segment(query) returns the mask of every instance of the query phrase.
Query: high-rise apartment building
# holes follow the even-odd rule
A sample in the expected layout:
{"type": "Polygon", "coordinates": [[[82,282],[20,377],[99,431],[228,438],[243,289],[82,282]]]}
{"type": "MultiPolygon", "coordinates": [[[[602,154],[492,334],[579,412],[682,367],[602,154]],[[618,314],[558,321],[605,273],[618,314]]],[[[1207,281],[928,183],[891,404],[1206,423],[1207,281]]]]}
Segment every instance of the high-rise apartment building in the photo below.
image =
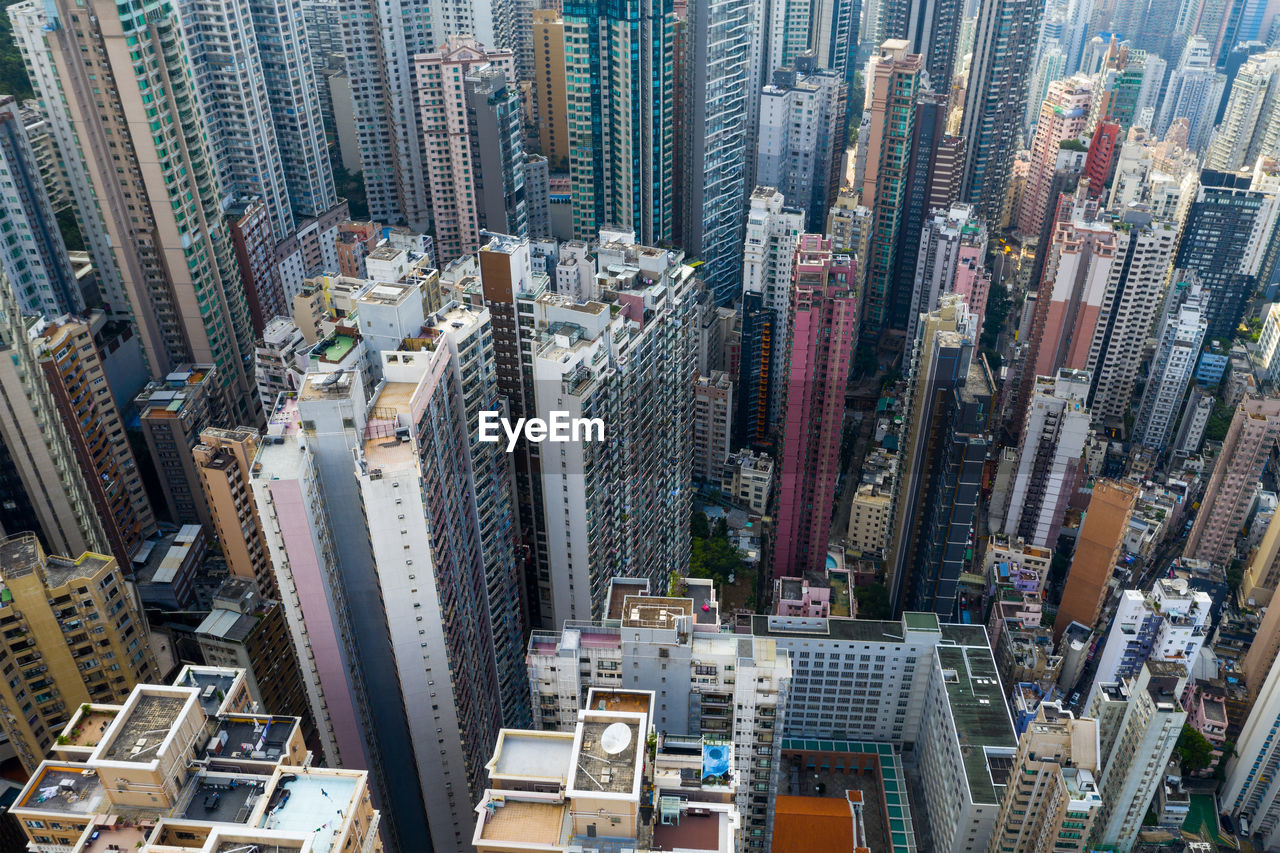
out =
{"type": "Polygon", "coordinates": [[[988,222],[1000,222],[1006,194],[1019,141],[1018,137],[1033,69],[1032,62],[1044,5],[1013,0],[994,0],[979,7],[972,63],[966,88],[961,137],[966,140],[966,156],[962,186],[961,200],[974,205],[981,217],[988,222]]]}
{"type": "Polygon", "coordinates": [[[893,309],[910,298],[896,292],[899,277],[899,239],[907,197],[907,184],[916,120],[916,99],[923,80],[923,58],[917,54],[909,54],[906,40],[886,40],[868,63],[869,122],[865,140],[860,142],[868,149],[861,188],[862,198],[873,213],[869,250],[865,260],[866,289],[864,322],[869,333],[877,333],[886,326],[905,327],[907,312],[893,309]]]}
{"type": "Polygon", "coordinates": [[[1063,368],[1053,377],[1037,377],[1018,446],[1017,465],[1010,487],[1008,509],[1005,514],[1004,533],[1038,547],[1055,548],[1067,506],[1079,483],[1083,452],[1090,430],[1090,413],[1086,403],[1089,386],[1089,372],[1063,368]]]}
{"type": "Polygon", "coordinates": [[[527,228],[524,177],[524,155],[518,90],[514,86],[514,60],[510,50],[490,50],[472,38],[457,38],[446,41],[437,51],[415,55],[413,64],[419,114],[418,129],[424,150],[423,168],[432,207],[436,248],[441,265],[478,249],[482,230],[523,235],[527,228]]]}
{"type": "Polygon", "coordinates": [[[989,440],[994,385],[984,359],[975,353],[977,338],[976,319],[958,294],[944,296],[938,309],[925,317],[911,351],[905,439],[900,444],[902,457],[895,489],[892,528],[885,562],[892,605],[898,613],[907,610],[931,611],[946,620],[954,616],[958,581],[972,555],[962,548],[948,547],[948,543],[967,541],[972,534],[989,440]]]}
{"type": "Polygon", "coordinates": [[[212,363],[222,410],[238,423],[256,423],[262,416],[250,373],[253,334],[247,302],[238,277],[228,231],[222,222],[218,181],[191,57],[184,40],[179,10],[157,2],[124,11],[110,3],[21,6],[10,11],[31,75],[55,124],[70,125],[73,137],[59,147],[65,158],[76,160],[76,181],[87,175],[90,193],[76,195],[82,233],[101,232],[107,242],[92,246],[96,265],[109,283],[108,299],[115,299],[117,280],[139,333],[152,375],[160,377],[184,362],[212,363]]]}
{"type": "Polygon", "coordinates": [[[1099,781],[1102,798],[1102,810],[1095,823],[1090,842],[1094,845],[1114,845],[1119,849],[1131,849],[1158,788],[1163,782],[1165,768],[1180,736],[1187,714],[1179,704],[1189,673],[1184,663],[1150,661],[1143,664],[1137,676],[1126,681],[1099,684],[1086,714],[1098,721],[1101,767],[1099,781]]]}
{"type": "Polygon", "coordinates": [[[1203,151],[1213,132],[1215,117],[1226,83],[1225,77],[1213,68],[1208,41],[1196,34],[1188,40],[1178,64],[1170,76],[1157,120],[1153,128],[1157,137],[1164,138],[1175,119],[1184,118],[1188,121],[1188,149],[1199,152],[1203,151]]]}
{"type": "Polygon", "coordinates": [[[943,296],[948,293],[958,293],[977,317],[980,326],[991,283],[991,274],[984,268],[988,237],[985,225],[974,217],[972,206],[956,204],[946,208],[935,210],[921,228],[917,250],[903,255],[904,267],[911,267],[910,258],[915,257],[910,309],[906,327],[908,340],[915,340],[922,317],[937,309],[943,296]]]}
{"type": "Polygon", "coordinates": [[[1043,702],[1019,740],[1018,752],[988,849],[992,853],[1049,853],[1053,851],[1086,852],[1091,831],[1103,807],[1098,785],[1099,764],[1097,721],[1086,718],[1078,719],[1055,703],[1043,702]]]}
{"type": "Polygon", "coordinates": [[[671,0],[628,0],[622,3],[604,3],[599,0],[571,0],[563,8],[569,112],[568,128],[573,192],[573,231],[576,239],[592,239],[602,227],[630,230],[643,245],[667,243],[674,239],[674,88],[676,84],[672,55],[675,21],[671,0]]]}
{"type": "Polygon", "coordinates": [[[84,298],[68,257],[50,198],[44,183],[37,154],[27,133],[21,110],[13,96],[1,96],[0,101],[0,177],[10,190],[0,198],[0,229],[12,236],[0,253],[0,268],[23,313],[55,315],[78,311],[84,307],[84,298]]]}
{"type": "Polygon", "coordinates": [[[141,426],[165,499],[169,521],[176,524],[196,523],[212,528],[213,522],[193,452],[200,441],[200,432],[226,416],[218,407],[218,399],[214,391],[216,368],[209,364],[187,364],[177,368],[163,379],[149,383],[135,399],[141,426]]]}
{"type": "Polygon", "coordinates": [[[153,679],[158,671],[145,620],[129,580],[113,557],[88,551],[75,557],[48,555],[33,533],[19,533],[0,541],[0,622],[9,636],[0,647],[0,657],[15,673],[0,686],[0,724],[27,772],[34,773],[42,757],[83,702],[121,702],[137,682],[153,679]]]}
{"type": "Polygon", "coordinates": [[[548,159],[553,171],[562,172],[568,169],[570,153],[568,133],[567,70],[564,22],[560,13],[553,9],[535,9],[532,13],[532,38],[534,54],[534,95],[538,118],[538,139],[540,153],[548,159]]]}
{"type": "Polygon", "coordinates": [[[732,429],[733,395],[733,383],[728,374],[722,371],[712,371],[709,376],[697,376],[694,386],[693,433],[693,459],[692,476],[707,482],[719,483],[729,454],[732,429]]]}
{"type": "Polygon", "coordinates": [[[1076,332],[1089,347],[1083,364],[1067,363],[1071,367],[1083,367],[1091,373],[1090,405],[1096,426],[1122,427],[1130,415],[1134,389],[1143,360],[1146,340],[1155,322],[1160,305],[1165,301],[1178,234],[1176,223],[1155,217],[1140,207],[1128,207],[1114,221],[1116,249],[1095,318],[1089,318],[1087,305],[1077,321],[1076,332]]]}
{"type": "Polygon", "coordinates": [[[1149,593],[1131,589],[1121,592],[1106,641],[1098,655],[1094,685],[1083,707],[1090,707],[1101,685],[1114,682],[1125,682],[1138,676],[1146,661],[1179,663],[1189,668],[1194,665],[1209,632],[1211,600],[1206,592],[1190,589],[1186,580],[1181,578],[1158,578],[1149,593]]]}
{"type": "Polygon", "coordinates": [[[598,621],[566,623],[560,631],[536,631],[530,638],[527,657],[529,682],[534,696],[536,728],[552,731],[571,731],[592,692],[618,687],[617,673],[627,673],[627,689],[650,691],[660,700],[653,710],[653,727],[669,739],[706,738],[732,745],[738,784],[734,799],[745,824],[734,850],[768,850],[774,803],[783,770],[779,761],[758,762],[761,748],[778,755],[784,725],[792,659],[773,639],[720,633],[719,609],[711,583],[687,579],[688,596],[664,597],[650,594],[644,581],[616,578],[609,587],[609,605],[598,621]],[[591,665],[580,665],[585,656],[591,665]]]}
{"type": "Polygon", "coordinates": [[[1277,136],[1280,131],[1280,102],[1275,94],[1280,84],[1280,51],[1268,51],[1247,57],[1233,79],[1224,112],[1205,158],[1205,168],[1222,172],[1232,172],[1242,169],[1251,169],[1260,155],[1274,155],[1277,136]]]}
{"type": "Polygon", "coordinates": [[[681,138],[674,143],[682,149],[682,197],[674,201],[682,206],[680,247],[703,262],[698,274],[718,305],[730,305],[739,296],[742,277],[743,201],[746,196],[748,137],[755,135],[755,128],[748,124],[747,101],[756,97],[757,85],[750,75],[750,42],[757,31],[752,4],[733,0],[688,4],[685,41],[686,60],[683,64],[681,138]]]}
{"type": "Polygon", "coordinates": [[[851,256],[832,253],[829,239],[813,234],[801,234],[796,253],[791,299],[782,465],[788,476],[780,482],[776,547],[771,573],[773,577],[802,576],[806,570],[817,570],[825,564],[838,472],[839,449],[843,430],[844,397],[858,337],[858,296],[851,287],[856,262],[851,256]]]}
{"type": "MultiPolygon", "coordinates": [[[[63,553],[103,552],[135,537],[129,530],[127,510],[118,515],[120,494],[99,481],[90,486],[80,462],[86,449],[82,442],[99,433],[94,423],[81,429],[67,423],[57,395],[51,390],[28,340],[31,318],[25,318],[15,309],[13,291],[0,287],[0,365],[0,496],[0,529],[9,534],[36,531],[46,549],[63,553]],[[106,535],[104,519],[109,523],[125,522],[126,526],[113,540],[106,535]],[[99,502],[113,510],[109,516],[100,515],[99,502]]],[[[102,459],[105,472],[111,472],[112,460],[102,459]]],[[[74,371],[78,362],[70,358],[67,370],[74,371]]]]}
{"type": "Polygon", "coordinates": [[[194,82],[195,97],[205,117],[210,155],[222,198],[256,197],[267,208],[276,240],[284,240],[307,218],[318,216],[337,204],[314,61],[299,0],[243,0],[239,2],[210,4],[189,0],[179,0],[176,7],[184,36],[183,43],[194,82]]]}
{"type": "Polygon", "coordinates": [[[1099,480],[1094,483],[1087,512],[1079,531],[1071,565],[1054,626],[1055,639],[1060,638],[1072,621],[1091,628],[1097,621],[1109,589],[1109,582],[1121,554],[1130,519],[1139,494],[1137,486],[1123,481],[1099,480]]]}
{"type": "Polygon", "coordinates": [[[1280,799],[1274,780],[1280,771],[1280,663],[1274,661],[1265,675],[1265,681],[1257,688],[1255,701],[1238,739],[1234,757],[1228,761],[1226,777],[1220,800],[1223,811],[1236,819],[1246,821],[1250,832],[1268,846],[1275,846],[1280,839],[1280,799]]]}
{"type": "Polygon", "coordinates": [[[598,617],[608,579],[616,575],[647,577],[655,589],[664,589],[671,572],[683,572],[689,553],[688,529],[684,522],[690,507],[691,458],[688,440],[696,349],[694,314],[695,273],[681,254],[619,240],[606,232],[593,250],[595,277],[585,298],[575,300],[561,293],[545,293],[533,301],[530,351],[536,416],[549,420],[553,411],[569,412],[569,418],[603,418],[605,440],[562,443],[554,455],[543,448],[540,479],[547,540],[547,571],[539,589],[544,624],[598,617]]]}
{"type": "Polygon", "coordinates": [[[1204,317],[1203,290],[1197,280],[1180,280],[1171,287],[1156,332],[1157,346],[1134,425],[1134,440],[1151,450],[1162,451],[1173,436],[1173,429],[1183,411],[1182,405],[1193,376],[1207,327],[1204,317]]]}
{"type": "Polygon", "coordinates": [[[759,308],[760,318],[744,307],[743,355],[741,362],[742,377],[737,392],[739,403],[738,423],[759,441],[766,440],[770,430],[780,423],[785,400],[788,357],[787,348],[791,291],[796,251],[800,235],[804,230],[805,214],[799,207],[787,206],[787,199],[773,187],[757,187],[750,197],[743,251],[743,298],[759,308]],[[749,334],[765,317],[770,329],[757,335],[749,334]]]}
{"type": "MultiPolygon", "coordinates": [[[[381,791],[385,783],[380,754],[365,749],[364,736],[374,719],[368,710],[366,687],[357,652],[350,597],[338,564],[334,525],[325,502],[317,458],[303,438],[297,393],[280,394],[269,418],[264,442],[260,444],[253,466],[251,487],[292,644],[299,658],[300,671],[321,740],[320,750],[328,764],[370,769],[372,783],[381,791]]],[[[338,514],[338,524],[353,514],[338,514]]]]}
{"type": "Polygon", "coordinates": [[[1017,231],[1034,240],[1040,233],[1046,216],[1051,215],[1050,191],[1053,175],[1053,168],[1062,142],[1077,139],[1086,129],[1092,92],[1091,81],[1084,76],[1075,76],[1067,79],[1055,81],[1049,84],[1044,102],[1040,105],[1040,115],[1031,145],[1031,159],[1027,179],[1022,191],[1017,217],[1017,231]]]}
{"type": "Polygon", "coordinates": [[[1248,395],[1237,405],[1185,546],[1186,556],[1226,566],[1235,552],[1236,539],[1252,506],[1257,482],[1280,435],[1280,399],[1248,395]]]}
{"type": "Polygon", "coordinates": [[[806,230],[820,231],[841,184],[845,165],[845,103],[848,85],[837,73],[817,70],[811,57],[801,56],[792,67],[775,71],[770,83],[761,90],[759,123],[755,170],[757,185],[777,188],[788,205],[805,211],[806,230]]]}
{"type": "Polygon", "coordinates": [[[253,461],[260,444],[260,436],[257,430],[245,426],[232,429],[211,426],[200,430],[198,442],[191,451],[213,527],[229,572],[252,583],[265,598],[278,600],[279,593],[268,550],[250,492],[253,461]]]}
{"type": "Polygon", "coordinates": [[[1252,172],[1222,172],[1206,169],[1200,173],[1199,187],[1189,205],[1178,245],[1175,266],[1198,274],[1206,290],[1206,339],[1232,338],[1257,284],[1280,210],[1280,188],[1274,166],[1260,160],[1252,172]]]}
{"type": "Polygon", "coordinates": [[[39,321],[31,329],[35,336],[28,337],[35,361],[43,373],[43,385],[33,381],[33,391],[49,395],[44,404],[52,403],[72,444],[81,475],[112,552],[120,561],[131,559],[146,538],[156,531],[156,521],[106,375],[103,355],[96,342],[92,324],[69,316],[53,321],[39,321]]]}
{"type": "Polygon", "coordinates": [[[204,850],[305,849],[309,846],[345,853],[382,853],[380,813],[372,807],[366,772],[313,765],[298,719],[254,708],[243,671],[220,667],[186,666],[171,686],[149,682],[76,708],[47,757],[32,768],[31,778],[11,805],[33,850],[59,849],[92,852],[201,846],[204,850]]]}

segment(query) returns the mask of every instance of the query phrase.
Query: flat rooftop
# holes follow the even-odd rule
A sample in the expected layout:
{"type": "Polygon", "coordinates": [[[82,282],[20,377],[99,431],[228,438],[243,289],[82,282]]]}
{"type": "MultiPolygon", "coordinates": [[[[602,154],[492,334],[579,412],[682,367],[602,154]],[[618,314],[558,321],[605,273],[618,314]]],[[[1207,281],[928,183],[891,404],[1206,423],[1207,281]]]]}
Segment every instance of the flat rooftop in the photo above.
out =
{"type": "Polygon", "coordinates": [[[479,838],[491,842],[514,842],[523,844],[566,845],[568,840],[568,806],[564,803],[536,802],[511,799],[498,792],[491,792],[489,801],[490,805],[484,813],[483,823],[479,838]]]}
{"type": "Polygon", "coordinates": [[[961,646],[990,648],[984,626],[947,623],[939,624],[935,614],[905,613],[902,621],[887,620],[839,619],[807,619],[806,623],[819,626],[813,630],[801,628],[789,629],[785,627],[787,617],[774,617],[766,615],[755,615],[751,621],[754,636],[782,639],[791,638],[825,638],[842,641],[863,642],[904,643],[904,625],[911,630],[930,632],[940,632],[942,640],[961,646]]]}
{"type": "Polygon", "coordinates": [[[87,552],[74,559],[60,556],[46,556],[43,569],[47,585],[51,588],[58,588],[77,578],[89,577],[101,570],[115,559],[108,556],[87,552]]]}
{"type": "Polygon", "coordinates": [[[202,711],[208,716],[216,715],[235,681],[236,674],[201,668],[188,667],[185,671],[184,675],[174,682],[174,686],[193,687],[200,691],[198,698],[202,711]],[[204,696],[209,687],[214,687],[207,700],[204,696]]]}
{"type": "Polygon", "coordinates": [[[284,752],[290,737],[299,720],[294,717],[236,716],[228,715],[218,719],[215,734],[208,742],[202,756],[254,760],[277,760],[284,752]]]}
{"type": "Polygon", "coordinates": [[[112,826],[98,826],[93,829],[83,847],[79,848],[78,853],[102,853],[135,850],[143,845],[149,832],[133,826],[114,825],[112,826]]]}
{"type": "Polygon", "coordinates": [[[638,720],[632,719],[588,718],[581,725],[580,749],[577,754],[577,766],[573,771],[572,788],[586,792],[601,792],[615,794],[631,794],[636,782],[636,758],[643,739],[638,720]],[[612,726],[621,726],[612,732],[621,732],[624,727],[627,738],[618,737],[617,743],[601,743],[605,733],[612,726]]]}
{"type": "Polygon", "coordinates": [[[271,796],[266,813],[259,825],[263,828],[292,831],[313,832],[312,842],[315,853],[330,853],[336,834],[344,822],[357,786],[357,777],[344,775],[286,773],[280,776],[271,796]]]}
{"type": "Polygon", "coordinates": [[[104,787],[98,774],[84,765],[66,764],[50,764],[41,769],[26,787],[25,796],[21,796],[15,807],[85,815],[98,814],[105,799],[104,787]]]}
{"type": "Polygon", "coordinates": [[[645,596],[627,596],[623,605],[623,627],[640,627],[656,629],[675,628],[677,618],[686,617],[691,621],[694,612],[692,599],[645,596]]]}
{"type": "Polygon", "coordinates": [[[400,467],[414,465],[417,455],[412,441],[402,441],[395,435],[396,415],[410,413],[412,399],[418,385],[411,382],[385,382],[369,410],[369,421],[366,427],[364,447],[365,460],[369,467],[394,470],[400,467]]]}
{"type": "Polygon", "coordinates": [[[189,796],[178,814],[182,819],[226,823],[246,823],[258,801],[264,793],[269,780],[267,776],[255,777],[251,776],[231,777],[207,776],[196,779],[188,788],[189,796]]]}
{"type": "Polygon", "coordinates": [[[1018,746],[997,671],[989,649],[974,649],[950,646],[938,646],[935,651],[942,671],[972,798],[975,803],[999,803],[997,785],[1004,786],[1010,768],[1005,766],[1010,760],[1002,756],[988,756],[986,750],[991,747],[1013,750],[1018,746]]]}
{"type": "Polygon", "coordinates": [[[491,774],[500,776],[568,780],[572,758],[574,734],[570,732],[537,734],[516,730],[503,730],[490,769],[491,774]]]}
{"type": "Polygon", "coordinates": [[[689,811],[681,813],[678,824],[672,825],[655,822],[653,826],[652,851],[729,851],[728,836],[728,817],[725,813],[700,807],[695,803],[689,803],[689,811]]]}
{"type": "Polygon", "coordinates": [[[147,763],[156,759],[158,747],[168,735],[186,703],[185,697],[147,693],[140,693],[134,706],[128,710],[125,719],[118,722],[110,748],[100,756],[102,760],[147,763]]]}
{"type": "Polygon", "coordinates": [[[649,585],[647,579],[641,578],[616,577],[610,580],[609,591],[609,598],[606,619],[621,620],[623,617],[623,606],[626,599],[631,596],[647,594],[649,585]]]}

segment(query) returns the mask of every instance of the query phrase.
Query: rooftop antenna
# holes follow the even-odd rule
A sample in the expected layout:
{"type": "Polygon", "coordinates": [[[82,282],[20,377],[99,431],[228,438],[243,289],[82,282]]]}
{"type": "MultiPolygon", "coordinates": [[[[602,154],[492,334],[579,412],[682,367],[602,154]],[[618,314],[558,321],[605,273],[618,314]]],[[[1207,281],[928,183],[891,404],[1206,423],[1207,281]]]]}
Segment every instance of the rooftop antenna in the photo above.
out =
{"type": "Polygon", "coordinates": [[[625,723],[617,722],[608,726],[601,735],[600,744],[605,753],[612,755],[616,755],[624,751],[630,745],[632,737],[631,728],[625,723]]]}

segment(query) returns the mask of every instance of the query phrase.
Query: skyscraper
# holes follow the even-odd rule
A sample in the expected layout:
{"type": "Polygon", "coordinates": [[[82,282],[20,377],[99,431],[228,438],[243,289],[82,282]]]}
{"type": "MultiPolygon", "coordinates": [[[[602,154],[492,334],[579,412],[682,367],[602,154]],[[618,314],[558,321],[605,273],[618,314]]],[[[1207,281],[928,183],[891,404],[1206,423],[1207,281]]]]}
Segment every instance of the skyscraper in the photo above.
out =
{"type": "Polygon", "coordinates": [[[563,5],[565,42],[574,49],[565,56],[568,83],[570,167],[573,187],[573,229],[576,239],[592,239],[601,228],[629,229],[642,244],[654,245],[673,241],[674,91],[675,83],[672,55],[675,21],[671,0],[625,0],[619,3],[605,3],[600,0],[573,0],[563,5]]]}
{"type": "Polygon", "coordinates": [[[980,4],[972,64],[966,89],[961,136],[966,140],[966,157],[961,199],[974,205],[983,220],[997,223],[1001,218],[1032,72],[1032,60],[1044,5],[1016,0],[993,0],[980,4]]]}
{"type": "Polygon", "coordinates": [[[824,565],[839,465],[839,449],[843,428],[844,395],[858,337],[858,298],[850,286],[855,262],[851,256],[833,254],[828,239],[812,234],[801,235],[796,253],[790,312],[791,321],[782,461],[784,475],[779,493],[776,548],[771,576],[799,576],[824,565]]]}
{"type": "Polygon", "coordinates": [[[1062,141],[1076,140],[1085,131],[1092,94],[1089,78],[1077,76],[1050,83],[1040,113],[1031,147],[1031,161],[1017,216],[1017,228],[1026,238],[1035,239],[1040,233],[1045,217],[1050,215],[1051,200],[1049,196],[1053,177],[1053,167],[1062,141]]]}
{"type": "Polygon", "coordinates": [[[538,117],[538,140],[540,153],[547,158],[553,170],[558,172],[567,170],[569,162],[568,113],[564,22],[559,12],[552,9],[537,9],[533,11],[534,94],[538,117]]]}
{"type": "Polygon", "coordinates": [[[992,837],[990,850],[1049,851],[1084,851],[1088,849],[1088,839],[1102,806],[1098,785],[1100,757],[1097,748],[1098,732],[1096,720],[1075,718],[1058,704],[1043,702],[1020,739],[1018,753],[992,837]]]}
{"type": "Polygon", "coordinates": [[[914,254],[915,260],[907,327],[907,340],[913,341],[916,337],[922,317],[938,308],[943,294],[959,293],[981,323],[990,284],[990,273],[984,269],[988,230],[975,218],[969,205],[956,204],[947,209],[935,209],[921,231],[917,249],[904,254],[904,266],[911,267],[910,259],[914,254]]]}
{"type": "Polygon", "coordinates": [[[1280,434],[1280,399],[1248,395],[1237,405],[1184,549],[1187,556],[1226,566],[1235,552],[1235,540],[1251,508],[1256,484],[1280,434]]]}
{"type": "Polygon", "coordinates": [[[454,38],[443,43],[437,51],[414,56],[413,65],[420,113],[418,124],[425,153],[424,168],[432,206],[438,262],[443,265],[480,247],[482,230],[523,235],[528,230],[525,203],[523,134],[518,95],[513,81],[514,69],[512,52],[488,50],[472,38],[454,38]]]}
{"type": "Polygon", "coordinates": [[[1280,176],[1260,162],[1252,172],[1222,172],[1206,169],[1201,172],[1199,186],[1183,225],[1174,266],[1197,273],[1207,292],[1206,338],[1232,338],[1254,293],[1280,210],[1280,176]]]}
{"type": "Polygon", "coordinates": [[[65,157],[80,160],[72,169],[89,176],[93,198],[79,202],[84,233],[101,227],[108,242],[95,248],[95,262],[121,283],[153,375],[160,377],[187,360],[215,364],[218,392],[228,417],[242,423],[256,423],[262,416],[251,374],[252,330],[247,302],[237,273],[228,232],[221,220],[215,165],[207,142],[197,83],[183,42],[180,17],[173,7],[154,1],[126,11],[99,0],[87,5],[21,6],[10,11],[44,104],[74,128],[75,138],[59,148],[65,157]],[[113,93],[101,98],[92,91],[105,87],[113,93]]]}
{"type": "Polygon", "coordinates": [[[0,716],[0,729],[7,735],[24,768],[31,774],[72,715],[86,702],[120,703],[136,683],[154,678],[158,670],[143,614],[127,577],[114,557],[92,552],[68,556],[47,554],[33,533],[18,533],[0,541],[0,576],[6,592],[0,607],[8,629],[24,634],[24,642],[0,646],[0,659],[17,671],[0,686],[0,703],[11,711],[0,716]]]}
{"type": "Polygon", "coordinates": [[[1280,51],[1269,51],[1248,57],[1237,73],[1232,83],[1224,114],[1205,159],[1205,168],[1225,172],[1252,168],[1259,155],[1271,153],[1280,125],[1280,100],[1276,94],[1280,81],[1280,51]]]}
{"type": "Polygon", "coordinates": [[[285,240],[303,220],[323,214],[338,202],[325,136],[319,84],[298,0],[244,0],[213,4],[189,0],[178,0],[176,5],[184,35],[183,41],[194,80],[195,96],[205,115],[209,152],[222,197],[256,197],[268,208],[276,240],[285,240]]]}
{"type": "Polygon", "coordinates": [[[0,197],[0,228],[18,238],[0,252],[0,268],[15,296],[18,310],[24,313],[43,313],[52,316],[84,308],[84,299],[68,258],[67,253],[41,173],[39,161],[29,138],[16,99],[4,95],[0,99],[0,177],[12,190],[0,197]]]}
{"type": "Polygon", "coordinates": [[[1251,833],[1262,837],[1264,845],[1275,846],[1280,839],[1280,797],[1273,781],[1280,770],[1280,662],[1273,662],[1261,686],[1237,743],[1235,755],[1228,763],[1226,777],[1220,800],[1223,810],[1234,818],[1247,821],[1251,833]]]}
{"type": "Polygon", "coordinates": [[[834,72],[817,70],[810,56],[800,56],[793,67],[775,71],[770,85],[766,85],[761,93],[759,126],[755,168],[757,185],[773,187],[782,193],[788,205],[805,211],[807,229],[816,232],[822,230],[829,208],[835,201],[844,171],[845,157],[845,130],[844,117],[847,83],[834,72]]]}
{"type": "Polygon", "coordinates": [[[280,594],[259,520],[249,493],[252,465],[260,444],[260,437],[256,429],[209,427],[200,431],[199,443],[191,450],[216,534],[230,574],[251,582],[264,597],[278,601],[280,594]]]}
{"type": "Polygon", "coordinates": [[[754,300],[753,305],[767,313],[770,325],[767,340],[745,334],[747,316],[744,312],[744,337],[742,367],[744,375],[759,368],[755,381],[744,382],[751,392],[739,391],[740,410],[739,423],[745,427],[749,424],[759,440],[765,440],[770,428],[780,424],[785,400],[788,356],[787,331],[796,248],[805,226],[804,212],[793,206],[788,206],[783,194],[770,187],[756,187],[750,197],[743,251],[743,293],[754,300]]]}
{"type": "Polygon", "coordinates": [[[865,141],[860,142],[868,149],[861,190],[863,198],[872,211],[873,224],[866,264],[866,290],[864,322],[869,333],[875,334],[887,326],[906,327],[908,298],[898,292],[899,240],[903,220],[916,120],[916,98],[922,81],[923,57],[908,53],[906,40],[887,40],[868,64],[870,102],[867,106],[870,118],[865,141]]]}
{"type": "Polygon", "coordinates": [[[1080,531],[1054,626],[1054,635],[1057,640],[1073,621],[1091,628],[1097,621],[1109,589],[1109,583],[1122,549],[1124,537],[1139,492],[1135,485],[1121,481],[1098,480],[1094,484],[1088,507],[1080,531]]]}
{"type": "Polygon", "coordinates": [[[754,135],[754,128],[749,128],[746,101],[757,97],[757,87],[750,77],[749,46],[755,30],[751,4],[732,0],[716,0],[688,5],[683,91],[682,139],[676,143],[684,147],[681,206],[681,247],[702,262],[699,276],[717,304],[728,305],[738,297],[742,275],[743,200],[746,195],[748,134],[754,135]]]}
{"type": "Polygon", "coordinates": [[[885,562],[892,605],[897,612],[923,609],[948,619],[954,612],[959,576],[966,564],[965,549],[948,548],[946,543],[966,541],[972,530],[989,440],[989,429],[994,388],[985,361],[974,353],[978,333],[976,319],[959,295],[951,294],[942,297],[939,308],[925,317],[910,350],[911,378],[906,406],[906,435],[903,439],[888,551],[885,562]]]}
{"type": "Polygon", "coordinates": [[[1006,535],[1019,538],[1036,547],[1055,548],[1068,503],[1078,485],[1083,450],[1089,434],[1090,414],[1086,404],[1089,388],[1088,371],[1061,369],[1052,377],[1037,377],[1018,448],[1017,466],[1011,488],[1004,528],[1006,535]]]}
{"type": "Polygon", "coordinates": [[[1187,148],[1199,152],[1207,145],[1214,127],[1214,118],[1224,90],[1225,77],[1213,69],[1208,42],[1200,36],[1193,36],[1188,42],[1178,63],[1170,77],[1159,115],[1153,129],[1157,137],[1164,138],[1175,118],[1187,118],[1189,123],[1187,148]]]}
{"type": "Polygon", "coordinates": [[[1171,286],[1156,333],[1157,346],[1134,425],[1134,440],[1151,450],[1162,451],[1172,436],[1174,426],[1183,410],[1182,404],[1193,375],[1203,342],[1207,325],[1204,319],[1203,290],[1198,282],[1182,280],[1171,286]]]}

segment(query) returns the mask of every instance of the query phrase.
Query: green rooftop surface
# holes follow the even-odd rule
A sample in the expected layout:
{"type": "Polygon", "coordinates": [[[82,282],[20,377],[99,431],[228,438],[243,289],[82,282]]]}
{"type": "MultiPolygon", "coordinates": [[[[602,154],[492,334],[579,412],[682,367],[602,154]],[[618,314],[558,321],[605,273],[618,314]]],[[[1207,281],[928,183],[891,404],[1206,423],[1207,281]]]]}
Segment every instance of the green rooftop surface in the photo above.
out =
{"type": "Polygon", "coordinates": [[[936,648],[938,666],[948,675],[944,680],[964,763],[972,802],[998,804],[999,800],[985,748],[993,747],[1016,750],[1017,742],[990,648],[976,649],[941,645],[936,648]],[[953,679],[947,671],[956,673],[953,679]]]}
{"type": "Polygon", "coordinates": [[[934,613],[911,612],[907,612],[903,614],[903,620],[909,629],[921,631],[940,632],[941,630],[940,623],[938,617],[934,613]]]}
{"type": "Polygon", "coordinates": [[[354,337],[338,334],[326,341],[327,345],[321,354],[322,359],[331,362],[339,362],[355,347],[356,341],[354,337]]]}
{"type": "Polygon", "coordinates": [[[1213,795],[1193,793],[1189,795],[1189,806],[1188,813],[1181,828],[1183,832],[1203,839],[1221,847],[1234,849],[1235,845],[1221,836],[1213,795]]]}

